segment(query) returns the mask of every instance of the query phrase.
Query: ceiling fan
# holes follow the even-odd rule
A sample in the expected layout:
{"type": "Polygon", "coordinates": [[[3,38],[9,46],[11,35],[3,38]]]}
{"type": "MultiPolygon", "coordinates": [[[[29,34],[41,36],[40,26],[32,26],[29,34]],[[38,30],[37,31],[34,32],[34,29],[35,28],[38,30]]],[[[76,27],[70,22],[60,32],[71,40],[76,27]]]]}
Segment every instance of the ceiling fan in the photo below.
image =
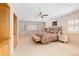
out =
{"type": "Polygon", "coordinates": [[[47,16],[48,16],[48,14],[44,14],[41,10],[40,8],[40,11],[37,17],[41,16],[39,17],[43,18],[47,16]]]}

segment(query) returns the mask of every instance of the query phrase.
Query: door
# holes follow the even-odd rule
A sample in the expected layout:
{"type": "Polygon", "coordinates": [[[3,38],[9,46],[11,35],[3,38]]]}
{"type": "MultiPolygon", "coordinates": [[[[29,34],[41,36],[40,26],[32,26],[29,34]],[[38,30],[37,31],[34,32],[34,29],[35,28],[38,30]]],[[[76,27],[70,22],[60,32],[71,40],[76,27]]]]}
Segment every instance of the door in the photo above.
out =
{"type": "Polygon", "coordinates": [[[14,49],[16,47],[17,43],[17,18],[14,13],[14,49]]]}

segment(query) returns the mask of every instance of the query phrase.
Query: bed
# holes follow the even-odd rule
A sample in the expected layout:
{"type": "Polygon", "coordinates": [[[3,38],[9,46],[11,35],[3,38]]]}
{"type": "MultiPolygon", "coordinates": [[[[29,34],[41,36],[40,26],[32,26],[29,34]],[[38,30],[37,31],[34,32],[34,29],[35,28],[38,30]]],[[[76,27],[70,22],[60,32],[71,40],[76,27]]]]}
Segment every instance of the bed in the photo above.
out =
{"type": "Polygon", "coordinates": [[[47,28],[47,30],[46,31],[41,33],[37,33],[33,35],[32,36],[33,41],[37,42],[41,42],[42,44],[46,44],[52,42],[58,41],[58,36],[60,32],[61,35],[62,32],[61,27],[57,26],[53,26],[55,27],[47,28]]]}

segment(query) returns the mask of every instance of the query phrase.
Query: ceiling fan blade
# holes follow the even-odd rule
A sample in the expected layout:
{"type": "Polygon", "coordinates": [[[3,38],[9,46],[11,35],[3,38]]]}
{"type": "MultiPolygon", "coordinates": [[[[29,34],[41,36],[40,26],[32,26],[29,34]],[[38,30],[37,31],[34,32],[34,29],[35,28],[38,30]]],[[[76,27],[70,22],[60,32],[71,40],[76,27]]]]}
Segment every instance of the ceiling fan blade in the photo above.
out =
{"type": "Polygon", "coordinates": [[[48,14],[43,14],[45,15],[41,15],[44,16],[48,16],[48,14]]]}
{"type": "Polygon", "coordinates": [[[43,17],[48,16],[48,14],[43,14],[45,15],[41,15],[41,18],[45,18],[43,17]]]}

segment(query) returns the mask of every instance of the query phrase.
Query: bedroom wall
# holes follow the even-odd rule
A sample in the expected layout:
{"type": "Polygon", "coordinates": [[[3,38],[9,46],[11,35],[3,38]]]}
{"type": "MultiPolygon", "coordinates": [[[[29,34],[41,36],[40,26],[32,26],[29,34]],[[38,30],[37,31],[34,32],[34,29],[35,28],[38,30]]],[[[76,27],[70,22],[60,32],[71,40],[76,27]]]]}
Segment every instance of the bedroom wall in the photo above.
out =
{"type": "Polygon", "coordinates": [[[20,28],[21,32],[24,32],[24,29],[23,28],[26,23],[26,22],[30,21],[28,22],[38,22],[36,23],[41,22],[45,23],[45,27],[48,28],[48,27],[52,27],[52,20],[48,18],[43,18],[37,17],[39,18],[35,18],[27,19],[28,18],[19,20],[19,26],[22,26],[20,28]]]}
{"type": "MultiPolygon", "coordinates": [[[[33,21],[26,21],[20,20],[19,23],[19,34],[23,34],[27,35],[25,34],[29,33],[27,34],[39,32],[44,30],[43,29],[45,28],[45,22],[41,22],[33,21]]],[[[21,36],[22,35],[20,35],[20,36],[21,36]]]]}
{"type": "Polygon", "coordinates": [[[67,34],[69,37],[69,43],[74,45],[79,46],[79,33],[71,32],[73,33],[68,32],[68,21],[70,20],[74,20],[79,19],[79,11],[76,11],[74,12],[64,16],[57,19],[58,21],[58,25],[61,25],[62,26],[63,34],[67,34]]]}
{"type": "Polygon", "coordinates": [[[27,21],[40,22],[45,22],[45,27],[48,28],[46,27],[51,27],[52,26],[52,22],[53,20],[52,19],[48,17],[43,18],[37,17],[39,18],[28,18],[30,19],[24,18],[26,19],[23,18],[18,21],[27,21]]]}

